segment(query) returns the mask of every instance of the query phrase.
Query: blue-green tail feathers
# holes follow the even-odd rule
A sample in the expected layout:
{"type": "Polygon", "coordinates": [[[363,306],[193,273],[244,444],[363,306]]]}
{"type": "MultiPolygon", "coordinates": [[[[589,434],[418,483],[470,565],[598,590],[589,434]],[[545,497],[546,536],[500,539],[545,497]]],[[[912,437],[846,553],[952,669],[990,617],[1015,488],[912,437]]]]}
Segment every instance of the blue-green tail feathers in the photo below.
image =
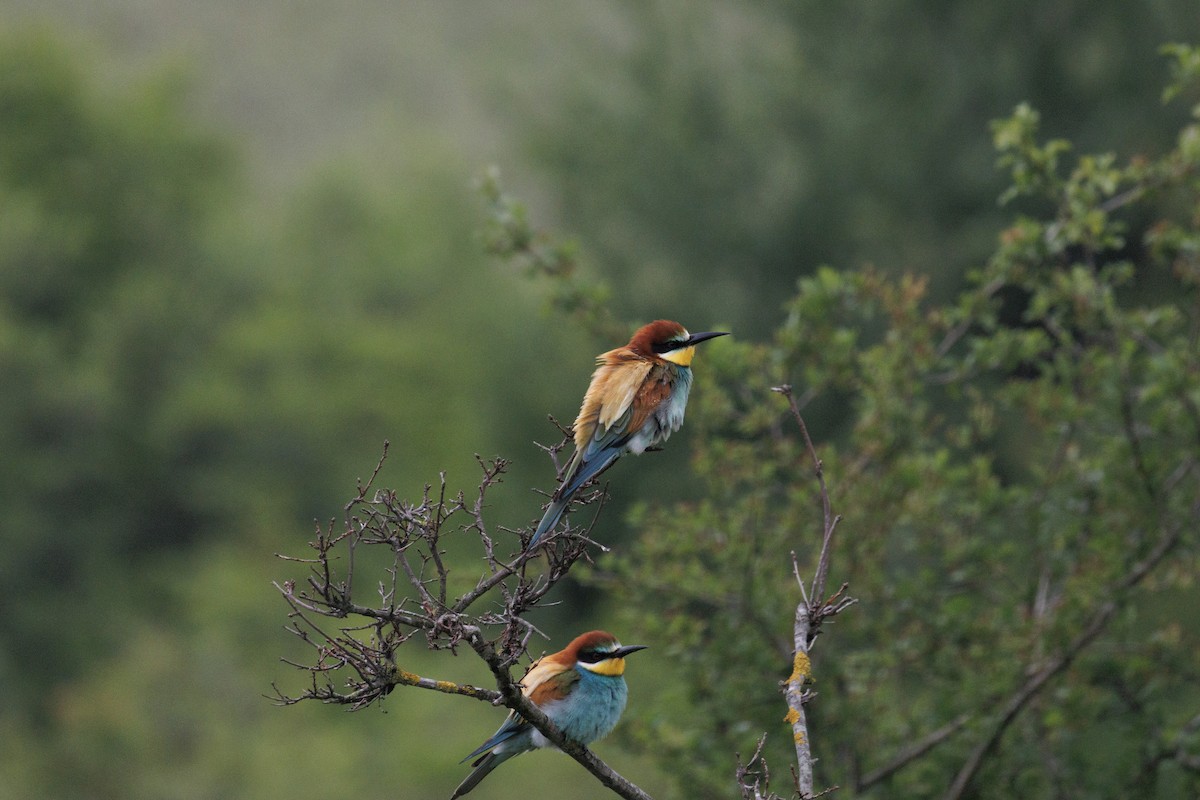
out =
{"type": "MultiPolygon", "coordinates": [[[[459,763],[465,762],[490,750],[520,734],[528,731],[528,724],[523,719],[510,715],[496,732],[478,747],[462,759],[459,763]]],[[[471,766],[477,766],[484,758],[480,758],[471,766]]]]}
{"type": "Polygon", "coordinates": [[[622,454],[624,441],[620,446],[603,450],[582,461],[574,474],[568,477],[553,498],[529,543],[528,549],[532,550],[542,538],[553,530],[570,504],[574,496],[583,485],[606,469],[622,454]]]}
{"type": "Polygon", "coordinates": [[[454,800],[466,794],[476,787],[491,771],[508,759],[525,751],[521,750],[512,750],[498,753],[492,752],[482,756],[472,764],[473,770],[456,789],[449,800],[454,800]]]}
{"type": "Polygon", "coordinates": [[[571,497],[565,497],[560,500],[553,500],[547,509],[534,534],[530,541],[528,549],[532,550],[544,536],[550,532],[558,523],[570,502],[571,497]]]}
{"type": "Polygon", "coordinates": [[[472,790],[478,783],[500,764],[512,757],[529,749],[528,745],[522,746],[518,741],[499,753],[493,749],[520,735],[528,733],[529,727],[525,721],[511,714],[496,732],[472,752],[462,759],[461,763],[479,756],[472,764],[473,770],[454,792],[450,800],[457,798],[472,790]]]}

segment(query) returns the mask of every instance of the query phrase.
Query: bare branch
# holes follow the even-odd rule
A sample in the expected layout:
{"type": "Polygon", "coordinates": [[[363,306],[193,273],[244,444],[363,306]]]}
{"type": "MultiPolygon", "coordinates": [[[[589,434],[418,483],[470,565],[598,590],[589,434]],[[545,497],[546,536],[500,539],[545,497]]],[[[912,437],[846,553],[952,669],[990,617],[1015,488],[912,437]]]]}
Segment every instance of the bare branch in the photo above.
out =
{"type": "Polygon", "coordinates": [[[802,599],[796,609],[793,632],[793,668],[783,687],[788,710],[785,719],[792,727],[797,762],[794,774],[797,794],[806,800],[827,792],[814,793],[813,765],[814,761],[804,706],[811,696],[804,686],[812,679],[811,648],[819,633],[821,624],[855,603],[856,599],[845,595],[848,585],[844,583],[833,596],[823,599],[830,565],[833,536],[841,517],[834,515],[823,473],[823,464],[818,456],[790,385],[772,388],[787,399],[791,413],[800,430],[818,482],[823,521],[822,543],[815,572],[810,587],[806,587],[800,573],[796,555],[792,552],[792,569],[800,588],[802,599]]]}
{"type": "Polygon", "coordinates": [[[397,668],[394,674],[394,684],[417,687],[445,693],[470,697],[494,704],[501,699],[500,693],[493,690],[484,689],[468,684],[458,684],[448,681],[425,678],[404,670],[397,668]]]}
{"type": "Polygon", "coordinates": [[[737,761],[735,776],[743,800],[768,800],[778,796],[767,792],[767,787],[769,783],[769,772],[766,763],[761,754],[765,744],[767,734],[765,732],[759,739],[755,750],[750,759],[744,765],[741,761],[740,753],[736,755],[737,761]]]}
{"type": "MultiPolygon", "coordinates": [[[[280,557],[306,566],[309,574],[301,581],[289,580],[274,584],[290,608],[287,630],[310,648],[310,663],[285,662],[309,674],[309,687],[291,696],[274,684],[272,699],[283,706],[309,700],[361,709],[389,695],[399,685],[468,697],[513,708],[616,793],[631,800],[648,800],[648,796],[576,742],[566,741],[541,711],[526,699],[507,671],[527,653],[531,637],[542,633],[523,615],[537,606],[580,558],[586,558],[595,517],[584,529],[568,527],[553,536],[559,545],[545,549],[546,569],[526,570],[530,561],[542,557],[526,551],[529,530],[511,531],[512,556],[499,556],[497,538],[485,515],[487,492],[502,480],[508,463],[500,458],[487,461],[476,456],[483,475],[471,502],[461,493],[450,493],[445,474],[415,502],[401,501],[393,490],[372,488],[382,466],[383,457],[368,481],[358,483],[353,499],[345,505],[341,530],[317,528],[310,558],[280,557]],[[498,691],[420,676],[399,666],[397,655],[408,640],[419,636],[431,649],[452,651],[464,643],[487,664],[496,679],[498,691]],[[443,556],[443,537],[462,532],[476,536],[486,567],[471,587],[455,585],[456,576],[443,556]],[[379,602],[363,603],[355,594],[367,564],[384,572],[382,579],[368,581],[379,602]]],[[[576,497],[575,509],[602,509],[606,491],[598,487],[576,497]]],[[[564,435],[563,443],[546,449],[554,460],[570,440],[564,435]]]]}
{"type": "Polygon", "coordinates": [[[823,594],[829,566],[830,546],[834,529],[841,518],[834,518],[823,472],[823,464],[817,454],[806,425],[803,420],[790,385],[782,385],[771,390],[783,395],[787,399],[793,417],[801,432],[806,449],[812,460],[819,485],[824,524],[822,546],[815,575],[812,584],[812,595],[818,597],[823,594]]]}
{"type": "Polygon", "coordinates": [[[793,669],[785,684],[785,694],[788,710],[785,718],[792,726],[794,743],[797,755],[796,784],[802,798],[812,798],[814,789],[813,776],[813,760],[804,705],[806,699],[805,684],[811,679],[812,671],[808,650],[810,628],[809,605],[802,602],[797,605],[794,626],[794,646],[793,669]]]}

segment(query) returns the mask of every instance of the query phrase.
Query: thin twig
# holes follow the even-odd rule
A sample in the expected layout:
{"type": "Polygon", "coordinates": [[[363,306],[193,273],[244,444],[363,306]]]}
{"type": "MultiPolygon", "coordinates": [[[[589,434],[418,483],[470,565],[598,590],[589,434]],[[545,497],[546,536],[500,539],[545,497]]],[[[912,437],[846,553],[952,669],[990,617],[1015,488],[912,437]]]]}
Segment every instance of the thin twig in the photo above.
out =
{"type": "Polygon", "coordinates": [[[769,800],[777,795],[765,795],[766,788],[769,784],[769,772],[765,760],[761,758],[767,735],[764,733],[758,740],[755,751],[746,763],[742,763],[740,753],[736,755],[737,764],[735,775],[743,800],[769,800]]]}
{"type": "Polygon", "coordinates": [[[919,758],[964,728],[971,718],[970,714],[962,714],[947,724],[933,731],[904,748],[885,765],[870,772],[860,778],[855,784],[855,792],[860,793],[885,780],[915,760],[919,758]]]}

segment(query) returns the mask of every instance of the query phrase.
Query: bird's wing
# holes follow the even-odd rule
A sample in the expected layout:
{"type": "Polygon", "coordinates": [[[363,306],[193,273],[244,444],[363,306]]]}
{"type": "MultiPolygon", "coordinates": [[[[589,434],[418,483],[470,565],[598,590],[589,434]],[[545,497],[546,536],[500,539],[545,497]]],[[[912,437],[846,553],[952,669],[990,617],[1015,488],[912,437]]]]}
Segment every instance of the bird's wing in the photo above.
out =
{"type": "Polygon", "coordinates": [[[540,708],[545,708],[546,705],[569,695],[581,678],[580,672],[573,668],[560,671],[541,682],[529,695],[531,701],[540,708]]]}
{"type": "Polygon", "coordinates": [[[527,697],[532,697],[533,692],[546,680],[556,674],[563,671],[564,667],[555,660],[552,655],[540,659],[533,663],[519,682],[522,687],[522,693],[527,697]]]}
{"type": "Polygon", "coordinates": [[[637,394],[652,367],[652,362],[638,357],[631,358],[623,357],[610,369],[601,395],[597,418],[598,425],[606,430],[618,427],[618,422],[623,418],[634,402],[637,394]]]}
{"type": "Polygon", "coordinates": [[[628,414],[636,395],[652,366],[652,362],[624,348],[620,348],[598,357],[599,366],[594,373],[575,424],[575,442],[578,453],[596,449],[598,443],[628,434],[628,414]]]}
{"type": "Polygon", "coordinates": [[[597,359],[600,365],[594,374],[575,425],[575,438],[576,450],[563,482],[556,493],[556,498],[569,498],[585,483],[608,467],[621,453],[624,446],[636,431],[630,424],[636,396],[653,365],[651,361],[623,347],[604,354],[597,359]]]}

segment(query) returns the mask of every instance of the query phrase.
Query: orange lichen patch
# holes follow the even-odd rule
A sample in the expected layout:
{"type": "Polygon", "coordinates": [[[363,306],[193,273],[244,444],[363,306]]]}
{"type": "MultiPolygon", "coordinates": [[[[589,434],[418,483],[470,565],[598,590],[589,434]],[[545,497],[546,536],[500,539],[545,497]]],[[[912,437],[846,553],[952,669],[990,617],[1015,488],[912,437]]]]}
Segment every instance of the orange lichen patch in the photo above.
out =
{"type": "Polygon", "coordinates": [[[811,678],[811,663],[809,658],[805,652],[798,649],[794,656],[793,671],[788,679],[788,683],[802,683],[806,680],[811,678]]]}
{"type": "Polygon", "coordinates": [[[798,745],[803,743],[806,739],[804,728],[796,725],[801,719],[800,712],[794,708],[790,708],[784,719],[788,723],[793,726],[793,737],[794,743],[798,745]]]}

